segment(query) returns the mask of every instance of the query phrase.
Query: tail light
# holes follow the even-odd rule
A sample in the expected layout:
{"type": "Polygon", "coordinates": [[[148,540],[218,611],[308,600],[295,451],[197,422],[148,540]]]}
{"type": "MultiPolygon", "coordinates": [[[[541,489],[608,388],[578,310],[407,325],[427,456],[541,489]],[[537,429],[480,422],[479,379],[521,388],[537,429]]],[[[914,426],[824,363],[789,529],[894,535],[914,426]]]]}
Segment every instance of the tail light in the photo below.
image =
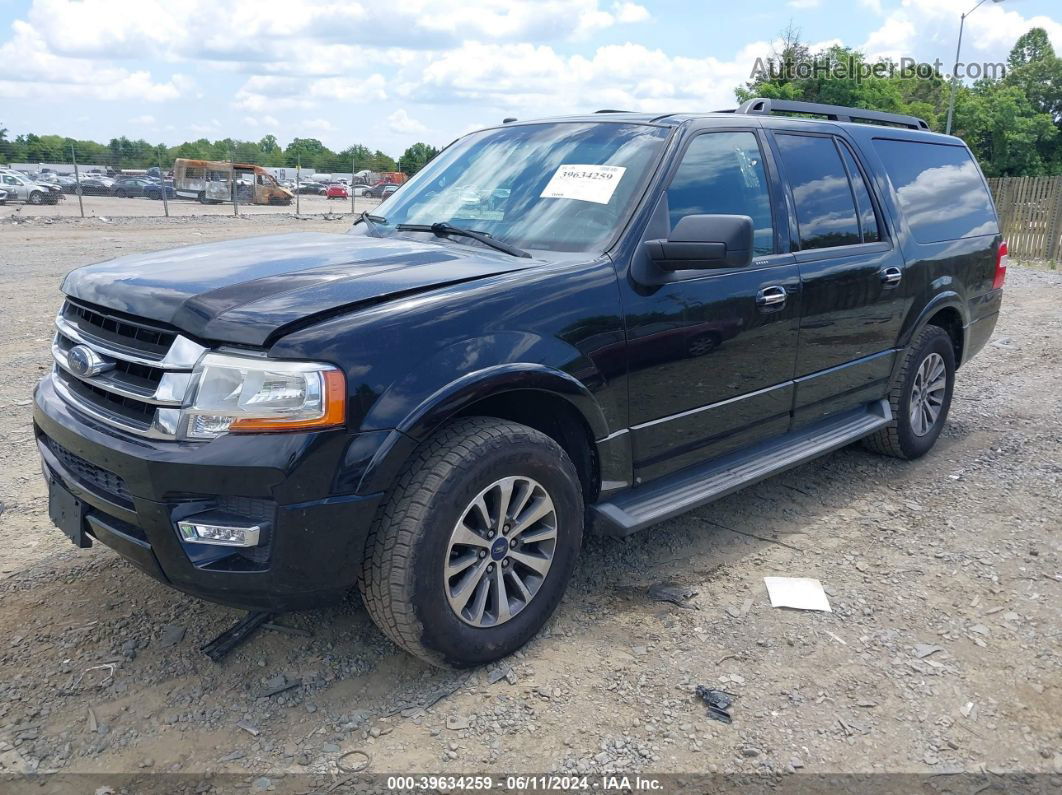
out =
{"type": "Polygon", "coordinates": [[[998,248],[993,283],[993,289],[997,289],[1003,287],[1006,275],[1007,268],[1009,261],[1008,247],[1006,241],[1002,241],[998,248]]]}

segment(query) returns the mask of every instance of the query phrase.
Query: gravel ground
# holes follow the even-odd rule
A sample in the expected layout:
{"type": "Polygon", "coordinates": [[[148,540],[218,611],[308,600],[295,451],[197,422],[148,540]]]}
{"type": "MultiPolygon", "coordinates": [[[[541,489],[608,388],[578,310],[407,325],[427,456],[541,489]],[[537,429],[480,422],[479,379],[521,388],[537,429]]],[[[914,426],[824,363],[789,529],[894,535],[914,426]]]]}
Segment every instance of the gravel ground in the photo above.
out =
{"type": "Polygon", "coordinates": [[[364,750],[374,772],[492,773],[645,771],[790,774],[971,771],[982,777],[1016,771],[1062,774],[1059,520],[1062,510],[1062,275],[1011,266],[1002,316],[992,343],[960,371],[950,421],[934,452],[907,464],[851,447],[624,541],[589,538],[565,601],[540,637],[497,668],[461,673],[435,671],[397,650],[373,626],[355,596],[330,609],[286,615],[282,622],[310,634],[264,631],[217,666],[196,649],[239,617],[238,612],[180,595],[145,577],[105,548],[76,551],[50,523],[30,425],[31,386],[49,366],[48,346],[61,276],[75,266],[121,254],[196,242],[302,229],[343,231],[346,223],[279,214],[267,218],[125,219],[0,224],[0,309],[5,320],[0,359],[8,375],[0,383],[0,534],[0,772],[240,773],[253,791],[273,785],[261,778],[308,771],[318,783],[335,782],[343,754],[364,750]],[[833,613],[771,609],[762,581],[770,575],[817,577],[827,589],[833,613]],[[732,724],[710,720],[693,690],[700,683],[733,693],[732,724]],[[647,586],[669,580],[697,592],[685,609],[646,598],[647,586]]]}

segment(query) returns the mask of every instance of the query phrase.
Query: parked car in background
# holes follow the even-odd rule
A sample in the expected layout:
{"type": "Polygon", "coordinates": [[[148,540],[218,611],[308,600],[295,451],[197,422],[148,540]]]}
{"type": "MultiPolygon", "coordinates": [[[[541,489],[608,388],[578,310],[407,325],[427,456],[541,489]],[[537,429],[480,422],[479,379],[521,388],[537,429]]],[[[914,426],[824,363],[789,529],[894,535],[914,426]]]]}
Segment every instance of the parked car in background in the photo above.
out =
{"type": "Polygon", "coordinates": [[[5,204],[8,195],[6,191],[0,189],[0,205],[5,204]]]}
{"type": "Polygon", "coordinates": [[[114,181],[107,177],[100,176],[81,177],[80,186],[82,195],[111,195],[114,181]]]}
{"type": "Polygon", "coordinates": [[[146,195],[145,190],[151,186],[156,186],[159,184],[146,178],[126,178],[115,181],[111,192],[115,197],[124,198],[128,198],[142,196],[146,195]]]}
{"type": "Polygon", "coordinates": [[[312,194],[313,195],[323,195],[326,189],[326,187],[322,183],[310,181],[312,182],[300,182],[294,190],[294,192],[304,195],[312,194]]]}
{"type": "Polygon", "coordinates": [[[327,199],[345,199],[349,198],[349,193],[345,184],[336,183],[327,186],[325,194],[327,199]]]}
{"type": "Polygon", "coordinates": [[[371,198],[385,198],[391,195],[398,189],[397,185],[386,183],[381,183],[365,190],[363,196],[371,198]]]}
{"type": "Polygon", "coordinates": [[[147,185],[143,189],[143,195],[147,198],[155,200],[162,200],[164,190],[166,199],[174,199],[177,195],[172,183],[168,181],[167,183],[157,182],[153,182],[147,185]]]}
{"type": "Polygon", "coordinates": [[[62,197],[62,189],[57,185],[36,182],[21,174],[10,170],[4,170],[0,175],[0,186],[7,194],[6,201],[22,201],[32,205],[51,204],[57,204],[62,197]]]}
{"type": "Polygon", "coordinates": [[[71,175],[62,175],[57,178],[56,184],[58,184],[64,193],[75,193],[77,184],[77,180],[75,176],[71,175]]]}

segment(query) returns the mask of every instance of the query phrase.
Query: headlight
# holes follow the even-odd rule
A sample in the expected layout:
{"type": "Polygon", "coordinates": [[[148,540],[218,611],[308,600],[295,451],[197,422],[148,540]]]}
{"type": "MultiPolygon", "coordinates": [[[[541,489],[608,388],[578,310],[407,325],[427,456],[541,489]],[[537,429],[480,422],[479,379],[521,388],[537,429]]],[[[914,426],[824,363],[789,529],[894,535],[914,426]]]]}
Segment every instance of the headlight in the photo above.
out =
{"type": "Polygon", "coordinates": [[[210,439],[229,432],[253,432],[320,429],[340,425],[345,421],[345,381],[341,372],[331,365],[209,353],[201,358],[196,368],[194,396],[183,412],[186,437],[190,439],[210,439]]]}

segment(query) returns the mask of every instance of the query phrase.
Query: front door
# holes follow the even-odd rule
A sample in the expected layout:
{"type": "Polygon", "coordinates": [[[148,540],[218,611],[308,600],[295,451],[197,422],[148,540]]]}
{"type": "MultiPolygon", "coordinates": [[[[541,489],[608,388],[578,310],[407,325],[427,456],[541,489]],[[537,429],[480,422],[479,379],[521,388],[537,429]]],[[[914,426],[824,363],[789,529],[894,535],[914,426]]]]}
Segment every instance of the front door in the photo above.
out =
{"type": "Polygon", "coordinates": [[[896,353],[894,347],[916,287],[906,273],[905,264],[863,169],[846,139],[831,134],[778,130],[773,133],[784,180],[792,194],[797,227],[792,233],[802,284],[802,300],[794,407],[794,429],[885,396],[896,353]]]}
{"type": "Polygon", "coordinates": [[[643,254],[637,256],[623,290],[627,331],[629,383],[629,408],[635,481],[642,482],[789,430],[800,301],[799,271],[788,248],[781,191],[757,131],[749,128],[704,132],[691,138],[647,231],[647,238],[664,237],[680,218],[692,214],[734,214],[751,216],[755,230],[753,262],[746,267],[650,273],[643,254]]]}

